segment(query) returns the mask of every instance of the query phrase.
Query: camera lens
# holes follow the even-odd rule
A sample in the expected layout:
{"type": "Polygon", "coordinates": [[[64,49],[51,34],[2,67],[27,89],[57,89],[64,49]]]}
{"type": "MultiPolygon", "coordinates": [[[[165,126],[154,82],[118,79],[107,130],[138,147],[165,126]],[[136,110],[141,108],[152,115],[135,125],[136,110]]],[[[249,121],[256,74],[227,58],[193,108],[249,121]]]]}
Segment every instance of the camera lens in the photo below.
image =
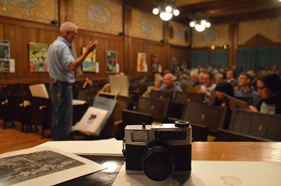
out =
{"type": "Polygon", "coordinates": [[[146,176],[155,181],[162,181],[167,179],[173,173],[175,165],[175,157],[168,144],[165,143],[161,141],[155,141],[148,145],[144,151],[142,158],[142,163],[143,169],[146,175],[146,176]]]}

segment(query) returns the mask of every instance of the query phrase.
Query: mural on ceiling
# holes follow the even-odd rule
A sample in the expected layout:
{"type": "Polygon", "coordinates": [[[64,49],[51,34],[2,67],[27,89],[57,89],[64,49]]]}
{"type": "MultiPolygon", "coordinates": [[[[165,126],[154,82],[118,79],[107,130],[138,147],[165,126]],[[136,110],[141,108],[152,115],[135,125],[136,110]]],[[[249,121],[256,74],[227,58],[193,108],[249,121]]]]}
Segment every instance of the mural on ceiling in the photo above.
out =
{"type": "Polygon", "coordinates": [[[131,36],[133,37],[156,41],[161,42],[159,41],[163,40],[163,23],[159,16],[154,16],[154,15],[142,12],[136,10],[132,10],[132,34],[131,36]]]}
{"type": "Polygon", "coordinates": [[[180,24],[172,21],[170,21],[169,24],[169,38],[168,42],[171,44],[179,45],[184,46],[189,46],[190,44],[190,27],[185,25],[180,24]]]}
{"type": "Polygon", "coordinates": [[[117,35],[122,32],[123,32],[122,23],[122,5],[110,2],[106,0],[89,0],[85,1],[77,0],[73,0],[73,6],[74,22],[79,28],[87,30],[91,30],[99,32],[107,33],[117,35]]]}
{"type": "Polygon", "coordinates": [[[207,47],[211,45],[219,46],[220,45],[229,45],[231,44],[231,40],[230,36],[229,31],[230,28],[228,24],[222,24],[218,25],[213,25],[209,28],[201,32],[196,31],[193,27],[192,30],[192,48],[205,47],[207,47]]]}
{"type": "Polygon", "coordinates": [[[50,24],[51,20],[58,20],[58,1],[56,0],[1,0],[0,3],[0,15],[16,18],[21,19],[33,21],[50,24]]]}
{"type": "Polygon", "coordinates": [[[249,41],[251,39],[258,34],[259,34],[272,41],[273,42],[281,42],[281,17],[277,17],[279,18],[267,19],[252,21],[243,22],[239,23],[238,45],[242,45],[249,41]]]}

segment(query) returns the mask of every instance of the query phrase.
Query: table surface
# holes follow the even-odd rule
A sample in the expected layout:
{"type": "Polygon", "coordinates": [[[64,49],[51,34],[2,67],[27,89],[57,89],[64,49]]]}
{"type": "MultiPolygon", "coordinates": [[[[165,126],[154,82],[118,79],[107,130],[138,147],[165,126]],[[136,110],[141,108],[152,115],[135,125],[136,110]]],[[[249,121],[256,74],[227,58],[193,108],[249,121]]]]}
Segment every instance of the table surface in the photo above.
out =
{"type": "MultiPolygon", "coordinates": [[[[196,160],[219,161],[260,161],[277,162],[281,162],[281,142],[193,142],[192,145],[192,160],[196,160]]],[[[108,163],[114,165],[115,169],[110,171],[106,170],[95,173],[88,175],[72,180],[59,184],[59,186],[81,185],[92,185],[107,186],[112,185],[122,166],[125,160],[122,156],[82,156],[101,164],[108,163]]]]}

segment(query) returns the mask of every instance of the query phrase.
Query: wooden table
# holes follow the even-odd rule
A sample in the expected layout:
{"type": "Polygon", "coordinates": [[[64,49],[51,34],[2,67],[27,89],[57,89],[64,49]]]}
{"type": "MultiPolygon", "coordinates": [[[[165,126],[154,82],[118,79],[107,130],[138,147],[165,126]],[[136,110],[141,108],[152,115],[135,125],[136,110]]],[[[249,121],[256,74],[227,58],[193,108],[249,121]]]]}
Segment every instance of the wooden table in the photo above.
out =
{"type": "Polygon", "coordinates": [[[262,161],[277,162],[281,162],[281,142],[194,142],[192,145],[192,160],[197,160],[230,161],[262,161]]]}
{"type": "MultiPolygon", "coordinates": [[[[220,161],[260,161],[281,162],[281,142],[194,142],[192,145],[192,160],[197,160],[220,161]]],[[[118,166],[115,171],[111,172],[101,171],[97,173],[92,174],[85,176],[59,184],[59,186],[72,186],[77,185],[81,186],[83,185],[87,186],[94,185],[107,186],[112,185],[115,179],[118,174],[120,169],[125,161],[125,159],[121,156],[110,157],[96,156],[82,156],[101,164],[108,161],[114,164],[118,166]]]]}

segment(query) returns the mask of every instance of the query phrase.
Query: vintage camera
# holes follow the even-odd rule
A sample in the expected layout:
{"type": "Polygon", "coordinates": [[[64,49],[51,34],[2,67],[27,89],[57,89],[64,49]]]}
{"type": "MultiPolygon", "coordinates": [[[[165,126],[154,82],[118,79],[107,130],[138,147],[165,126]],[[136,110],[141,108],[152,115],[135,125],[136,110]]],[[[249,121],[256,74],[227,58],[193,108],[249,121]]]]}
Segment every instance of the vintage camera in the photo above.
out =
{"type": "Polygon", "coordinates": [[[128,125],[125,129],[125,136],[123,146],[123,153],[126,159],[126,174],[146,174],[146,176],[155,181],[162,181],[168,178],[172,175],[180,175],[189,176],[191,172],[191,159],[192,129],[188,121],[176,121],[175,123],[171,123],[156,125],[128,125]]]}

